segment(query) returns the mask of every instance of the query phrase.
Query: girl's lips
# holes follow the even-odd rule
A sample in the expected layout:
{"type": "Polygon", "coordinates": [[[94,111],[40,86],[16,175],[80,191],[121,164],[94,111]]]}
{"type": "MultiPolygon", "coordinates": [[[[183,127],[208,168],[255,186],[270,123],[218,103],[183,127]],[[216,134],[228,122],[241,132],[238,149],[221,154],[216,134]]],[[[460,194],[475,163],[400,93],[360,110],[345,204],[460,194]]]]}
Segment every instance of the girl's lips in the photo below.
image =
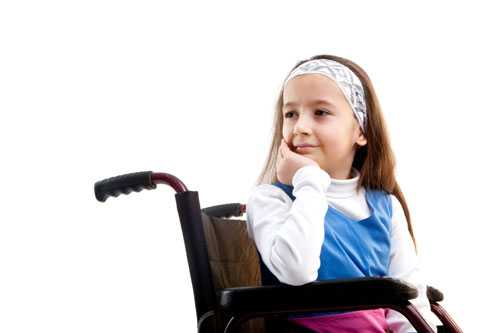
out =
{"type": "Polygon", "coordinates": [[[300,151],[308,151],[318,147],[314,146],[309,146],[299,147],[301,146],[295,148],[297,149],[295,150],[300,151]]]}

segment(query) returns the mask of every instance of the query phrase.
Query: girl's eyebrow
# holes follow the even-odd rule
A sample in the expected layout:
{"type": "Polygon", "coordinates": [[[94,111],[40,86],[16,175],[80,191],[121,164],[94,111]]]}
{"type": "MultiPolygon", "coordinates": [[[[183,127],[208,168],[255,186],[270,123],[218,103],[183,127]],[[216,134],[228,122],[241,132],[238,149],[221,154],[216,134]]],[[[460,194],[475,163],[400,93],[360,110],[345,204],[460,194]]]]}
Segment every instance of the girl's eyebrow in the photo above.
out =
{"type": "MultiPolygon", "coordinates": [[[[312,105],[325,104],[334,106],[336,104],[328,100],[324,99],[318,99],[313,101],[310,104],[312,105]]],[[[288,103],[284,104],[283,108],[285,108],[289,106],[293,106],[297,104],[296,102],[286,102],[288,103]]]]}

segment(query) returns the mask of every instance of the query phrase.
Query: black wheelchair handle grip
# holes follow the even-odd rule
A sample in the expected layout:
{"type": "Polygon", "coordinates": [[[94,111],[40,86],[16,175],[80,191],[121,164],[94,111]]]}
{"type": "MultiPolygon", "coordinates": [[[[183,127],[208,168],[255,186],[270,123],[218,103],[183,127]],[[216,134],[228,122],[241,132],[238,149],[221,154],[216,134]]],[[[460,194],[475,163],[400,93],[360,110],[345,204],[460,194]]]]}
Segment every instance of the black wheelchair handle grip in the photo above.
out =
{"type": "Polygon", "coordinates": [[[144,189],[155,189],[156,185],[152,179],[153,171],[146,171],[142,172],[138,172],[120,175],[102,180],[95,183],[94,188],[95,195],[97,200],[103,202],[110,196],[116,197],[121,194],[128,194],[133,191],[138,192],[144,189]]]}

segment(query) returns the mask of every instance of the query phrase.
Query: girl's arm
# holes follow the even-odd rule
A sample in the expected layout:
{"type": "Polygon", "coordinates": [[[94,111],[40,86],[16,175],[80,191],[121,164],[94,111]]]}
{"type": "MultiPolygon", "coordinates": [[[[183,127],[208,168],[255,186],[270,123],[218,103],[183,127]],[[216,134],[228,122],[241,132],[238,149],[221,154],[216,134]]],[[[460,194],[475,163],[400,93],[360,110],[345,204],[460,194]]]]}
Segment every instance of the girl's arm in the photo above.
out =
{"type": "MultiPolygon", "coordinates": [[[[431,311],[429,302],[426,295],[426,288],[425,279],[419,267],[419,260],[416,254],[410,234],[407,227],[407,221],[400,203],[394,195],[391,195],[393,216],[392,218],[391,247],[389,269],[389,276],[406,281],[415,286],[418,290],[418,297],[410,301],[417,309],[436,332],[437,329],[434,323],[435,318],[431,311]]],[[[407,319],[398,312],[389,309],[386,317],[390,329],[397,333],[417,332],[412,326],[407,319]]]]}
{"type": "Polygon", "coordinates": [[[247,202],[247,219],[249,235],[253,238],[264,263],[280,282],[292,285],[302,285],[316,280],[318,270],[320,266],[320,253],[324,238],[324,219],[328,208],[328,204],[325,193],[331,181],[330,176],[317,165],[307,165],[297,170],[292,179],[294,202],[282,189],[270,184],[262,184],[255,187],[252,191],[247,202]]]}

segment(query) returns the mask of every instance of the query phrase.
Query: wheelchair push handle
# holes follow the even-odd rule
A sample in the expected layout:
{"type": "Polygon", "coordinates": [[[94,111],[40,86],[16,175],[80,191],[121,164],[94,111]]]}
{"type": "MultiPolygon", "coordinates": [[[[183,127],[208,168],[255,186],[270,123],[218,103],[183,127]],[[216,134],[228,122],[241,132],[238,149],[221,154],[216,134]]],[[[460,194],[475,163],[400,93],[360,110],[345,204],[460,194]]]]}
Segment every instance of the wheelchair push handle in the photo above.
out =
{"type": "Polygon", "coordinates": [[[125,174],[109,178],[99,181],[94,184],[94,190],[96,199],[101,202],[105,202],[108,197],[112,196],[116,197],[121,194],[130,194],[132,191],[139,192],[145,189],[155,189],[158,183],[165,183],[171,186],[177,193],[187,191],[187,187],[176,177],[167,173],[154,173],[151,171],[145,171],[139,172],[125,174]]]}

